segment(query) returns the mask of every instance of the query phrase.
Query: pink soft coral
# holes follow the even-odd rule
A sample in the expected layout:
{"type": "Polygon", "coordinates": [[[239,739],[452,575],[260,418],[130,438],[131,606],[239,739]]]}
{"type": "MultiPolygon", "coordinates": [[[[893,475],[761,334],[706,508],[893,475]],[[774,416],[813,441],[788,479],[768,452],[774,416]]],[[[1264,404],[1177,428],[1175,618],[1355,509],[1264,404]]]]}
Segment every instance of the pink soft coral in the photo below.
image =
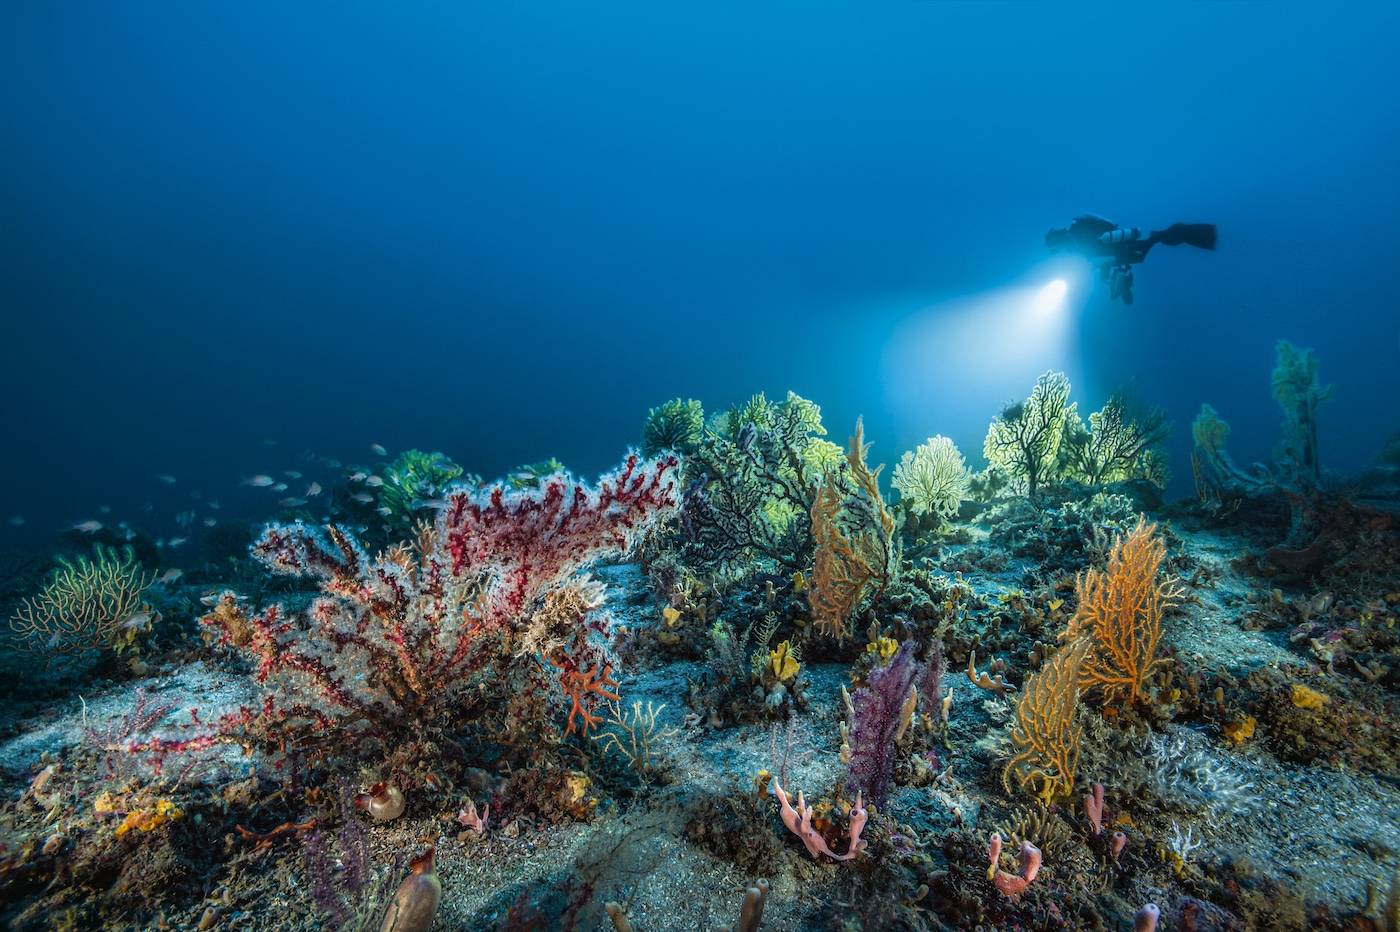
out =
{"type": "MultiPolygon", "coordinates": [[[[546,673],[552,664],[569,700],[568,730],[581,714],[585,727],[594,719],[589,709],[600,697],[613,698],[604,644],[609,620],[593,611],[602,603],[602,586],[579,579],[578,572],[597,559],[625,554],[642,534],[675,512],[678,459],[672,455],[644,461],[634,453],[593,489],[561,473],[547,478],[538,490],[510,491],[499,485],[479,495],[461,491],[450,495],[434,526],[422,528],[414,544],[399,544],[372,558],[344,529],[331,525],[321,533],[301,523],[268,526],[253,547],[253,554],[275,573],[316,578],[322,592],[303,616],[289,616],[277,604],[250,618],[234,604],[203,619],[222,642],[251,657],[256,681],[268,688],[261,711],[244,710],[235,725],[240,734],[255,719],[258,741],[277,747],[347,746],[347,739],[372,738],[391,751],[410,737],[424,737],[435,721],[452,721],[466,707],[473,718],[493,714],[482,703],[551,689],[546,673]]],[[[164,751],[169,742],[156,741],[133,749],[164,751]]]]}

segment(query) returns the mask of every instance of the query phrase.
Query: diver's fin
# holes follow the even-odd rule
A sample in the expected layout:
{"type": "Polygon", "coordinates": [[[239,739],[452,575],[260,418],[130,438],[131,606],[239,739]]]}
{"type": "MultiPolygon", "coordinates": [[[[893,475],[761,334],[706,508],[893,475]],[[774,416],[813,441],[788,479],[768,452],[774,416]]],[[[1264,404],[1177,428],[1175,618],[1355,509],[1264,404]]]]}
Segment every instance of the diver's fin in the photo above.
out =
{"type": "Polygon", "coordinates": [[[1215,224],[1201,224],[1175,223],[1165,230],[1152,232],[1150,240],[1170,246],[1185,244],[1208,250],[1215,250],[1217,238],[1217,229],[1215,224]]]}

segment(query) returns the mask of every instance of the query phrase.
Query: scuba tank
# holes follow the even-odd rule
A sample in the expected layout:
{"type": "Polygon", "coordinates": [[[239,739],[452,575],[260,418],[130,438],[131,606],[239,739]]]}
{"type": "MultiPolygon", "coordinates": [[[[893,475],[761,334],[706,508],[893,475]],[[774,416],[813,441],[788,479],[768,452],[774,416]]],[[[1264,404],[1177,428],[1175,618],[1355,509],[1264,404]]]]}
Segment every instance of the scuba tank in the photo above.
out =
{"type": "Polygon", "coordinates": [[[1142,238],[1140,228],[1131,227],[1112,230],[1101,234],[1098,238],[1100,242],[1106,245],[1115,245],[1123,243],[1134,242],[1142,238]]]}

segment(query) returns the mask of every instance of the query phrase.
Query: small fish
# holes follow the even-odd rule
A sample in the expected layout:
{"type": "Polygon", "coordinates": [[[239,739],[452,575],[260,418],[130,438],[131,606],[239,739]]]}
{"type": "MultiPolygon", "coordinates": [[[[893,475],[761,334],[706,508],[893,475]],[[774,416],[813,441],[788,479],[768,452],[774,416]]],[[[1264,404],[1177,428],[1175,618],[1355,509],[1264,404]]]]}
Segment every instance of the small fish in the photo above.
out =
{"type": "Polygon", "coordinates": [[[377,455],[382,456],[386,456],[388,451],[385,447],[377,443],[370,444],[370,450],[377,455]]]}
{"type": "Polygon", "coordinates": [[[177,480],[175,476],[168,474],[159,474],[155,477],[162,483],[170,485],[176,484],[177,480]]]}
{"type": "Polygon", "coordinates": [[[324,464],[331,469],[340,469],[343,465],[339,459],[324,459],[324,464]]]}
{"type": "Polygon", "coordinates": [[[180,537],[172,537],[168,542],[168,546],[172,548],[179,547],[188,542],[188,539],[184,537],[180,537]]]}
{"type": "Polygon", "coordinates": [[[317,482],[312,481],[305,491],[305,496],[310,497],[315,497],[320,495],[323,491],[321,485],[317,482]]]}
{"type": "Polygon", "coordinates": [[[281,492],[286,491],[289,487],[287,483],[283,482],[278,482],[271,487],[273,491],[277,492],[281,492]]]}
{"type": "Polygon", "coordinates": [[[206,503],[208,508],[215,510],[219,510],[221,507],[219,500],[211,500],[206,503]]]}
{"type": "Polygon", "coordinates": [[[387,507],[381,507],[376,509],[377,512],[386,518],[392,514],[392,510],[387,507]]]}
{"type": "Polygon", "coordinates": [[[199,490],[193,490],[189,493],[191,499],[198,500],[202,498],[202,492],[199,490]]]}
{"type": "Polygon", "coordinates": [[[217,523],[217,519],[213,517],[206,517],[203,521],[203,525],[206,527],[214,527],[217,523]]]}
{"type": "Polygon", "coordinates": [[[286,470],[283,474],[286,478],[293,479],[300,479],[303,475],[300,471],[292,470],[286,470]]]}
{"type": "Polygon", "coordinates": [[[152,624],[159,616],[153,612],[149,610],[131,615],[120,624],[121,629],[140,631],[150,628],[152,624]]]}
{"type": "Polygon", "coordinates": [[[173,568],[167,570],[156,579],[156,583],[172,583],[180,579],[184,573],[183,569],[173,568]]]}
{"type": "Polygon", "coordinates": [[[264,474],[258,474],[251,477],[246,477],[242,480],[241,485],[263,488],[273,486],[274,480],[271,476],[264,474]]]}
{"type": "Polygon", "coordinates": [[[94,520],[86,520],[72,525],[68,530],[77,531],[86,534],[92,534],[101,530],[105,527],[101,522],[94,520]]]}
{"type": "Polygon", "coordinates": [[[364,492],[360,492],[351,496],[352,500],[364,504],[368,504],[374,500],[374,496],[364,492]]]}
{"type": "Polygon", "coordinates": [[[111,507],[106,505],[100,505],[98,509],[100,513],[105,514],[111,514],[111,507]]]}
{"type": "Polygon", "coordinates": [[[411,509],[429,508],[435,510],[441,510],[447,507],[447,500],[440,498],[433,498],[423,499],[414,499],[410,504],[411,509]]]}
{"type": "Polygon", "coordinates": [[[287,508],[291,508],[304,506],[307,502],[306,498],[292,497],[287,497],[279,500],[279,506],[287,508]]]}
{"type": "Polygon", "coordinates": [[[365,480],[365,485],[372,487],[381,487],[384,485],[384,481],[380,476],[374,475],[368,475],[365,480]]]}
{"type": "Polygon", "coordinates": [[[25,516],[16,515],[11,517],[10,516],[8,523],[13,527],[22,527],[26,522],[25,516]]]}
{"type": "Polygon", "coordinates": [[[368,474],[362,471],[358,471],[350,474],[348,478],[350,482],[363,482],[368,478],[368,474]]]}
{"type": "Polygon", "coordinates": [[[261,441],[261,445],[267,447],[271,447],[276,446],[277,442],[273,439],[265,438],[261,441]]]}

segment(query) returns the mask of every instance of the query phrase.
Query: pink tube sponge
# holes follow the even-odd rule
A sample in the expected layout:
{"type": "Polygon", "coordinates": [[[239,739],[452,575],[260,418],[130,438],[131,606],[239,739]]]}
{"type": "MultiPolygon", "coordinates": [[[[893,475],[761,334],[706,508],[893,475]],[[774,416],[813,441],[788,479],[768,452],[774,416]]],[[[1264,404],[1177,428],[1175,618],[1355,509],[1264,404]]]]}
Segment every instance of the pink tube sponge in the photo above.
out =
{"type": "Polygon", "coordinates": [[[1020,874],[1016,876],[1008,875],[998,869],[998,861],[1002,847],[1002,840],[999,834],[994,833],[990,838],[988,851],[990,860],[989,877],[1000,892],[1006,896],[1015,896],[1021,894],[1036,878],[1042,862],[1042,853],[1039,848],[1024,840],[1021,847],[1021,861],[1020,874]]]}
{"type": "Polygon", "coordinates": [[[1083,802],[1084,811],[1089,821],[1092,834],[1098,835],[1102,832],[1104,808],[1104,788],[1102,784],[1097,782],[1092,785],[1092,794],[1084,797],[1083,802]]]}

